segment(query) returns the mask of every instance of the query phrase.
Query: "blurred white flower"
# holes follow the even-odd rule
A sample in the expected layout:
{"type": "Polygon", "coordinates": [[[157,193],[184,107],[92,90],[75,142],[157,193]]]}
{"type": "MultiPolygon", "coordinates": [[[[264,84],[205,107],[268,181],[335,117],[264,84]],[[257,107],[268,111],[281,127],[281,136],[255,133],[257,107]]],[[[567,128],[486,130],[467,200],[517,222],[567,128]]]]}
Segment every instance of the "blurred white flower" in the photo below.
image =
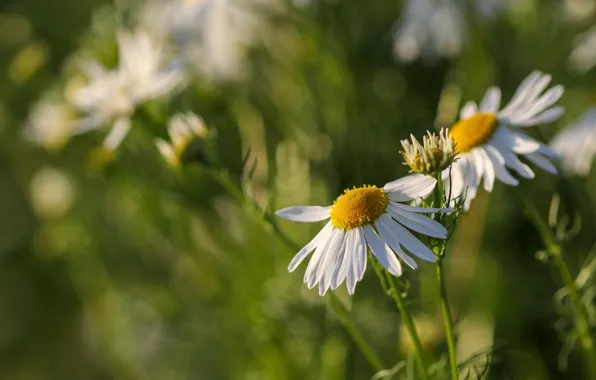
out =
{"type": "Polygon", "coordinates": [[[83,133],[107,123],[114,123],[104,142],[104,148],[109,151],[115,150],[127,135],[131,125],[131,117],[138,106],[148,101],[166,96],[174,91],[178,86],[184,82],[184,73],[178,68],[168,64],[162,45],[143,31],[138,31],[133,34],[121,31],[118,35],[119,57],[119,66],[113,70],[108,70],[96,62],[87,63],[85,69],[88,79],[87,85],[72,92],[73,104],[80,110],[86,113],[91,122],[86,123],[78,128],[76,133],[83,133]]]}
{"type": "MultiPolygon", "coordinates": [[[[465,41],[467,32],[462,4],[456,0],[406,0],[404,13],[398,23],[396,32],[394,36],[394,53],[400,60],[408,62],[416,60],[420,58],[435,59],[439,57],[452,57],[459,54],[465,41]]],[[[476,0],[474,4],[476,13],[483,17],[494,17],[499,10],[503,8],[506,2],[505,0],[476,0]]]]}
{"type": "Polygon", "coordinates": [[[596,27],[594,27],[577,37],[574,49],[570,54],[568,60],[568,65],[571,70],[581,74],[585,73],[596,65],[596,27]]]}
{"type": "Polygon", "coordinates": [[[401,276],[402,268],[399,258],[414,270],[418,266],[416,262],[405,250],[425,261],[436,262],[436,255],[407,229],[426,235],[442,239],[447,238],[447,230],[438,222],[419,213],[451,212],[453,209],[444,209],[416,207],[405,204],[417,198],[426,196],[435,188],[437,181],[434,177],[418,174],[414,174],[386,184],[381,189],[374,186],[366,186],[346,190],[332,205],[327,207],[311,206],[290,207],[277,211],[276,215],[289,220],[300,222],[316,222],[330,219],[317,236],[298,252],[289,265],[288,271],[292,272],[314,251],[304,276],[304,281],[310,289],[319,283],[319,294],[323,295],[330,289],[336,289],[345,281],[349,294],[354,293],[357,282],[362,280],[366,268],[368,247],[385,268],[394,276],[401,276]]]}
{"type": "Polygon", "coordinates": [[[182,157],[188,146],[197,138],[206,138],[209,133],[203,122],[198,116],[191,112],[183,114],[177,114],[169,121],[168,131],[171,143],[161,139],[156,139],[155,143],[162,156],[173,167],[178,167],[181,163],[182,157]]]}
{"type": "Polygon", "coordinates": [[[476,196],[480,183],[484,178],[484,189],[491,193],[496,178],[503,183],[514,186],[518,185],[518,180],[512,176],[508,169],[512,169],[524,178],[534,178],[534,172],[518,159],[519,154],[540,168],[553,174],[557,173],[556,167],[547,159],[558,156],[543,144],[526,135],[520,128],[528,127],[551,122],[559,118],[565,112],[562,106],[554,106],[564,92],[562,85],[557,85],[544,92],[551,80],[551,76],[535,70],[520,85],[509,103],[500,111],[501,91],[496,87],[489,88],[478,107],[474,101],[466,103],[460,113],[460,121],[451,128],[450,133],[455,142],[458,158],[451,167],[443,172],[443,177],[446,181],[445,192],[451,192],[452,199],[465,195],[464,209],[469,209],[471,202],[476,196]]]}
{"type": "Polygon", "coordinates": [[[194,68],[207,75],[219,79],[230,79],[238,77],[242,72],[246,50],[257,41],[260,29],[264,21],[265,10],[274,3],[269,0],[181,0],[165,1],[155,0],[148,3],[142,13],[139,25],[151,35],[160,36],[169,43],[183,65],[194,68]]]}
{"type": "Polygon", "coordinates": [[[565,0],[564,5],[564,10],[567,16],[571,21],[576,22],[580,22],[590,18],[593,14],[596,7],[596,2],[593,0],[565,0]]]}
{"type": "Polygon", "coordinates": [[[48,149],[58,149],[64,146],[72,134],[76,129],[79,122],[76,111],[73,106],[64,101],[49,99],[42,99],[35,105],[31,111],[24,130],[26,138],[31,141],[48,149]]]}
{"type": "Polygon", "coordinates": [[[550,145],[555,152],[561,155],[563,169],[568,172],[583,176],[589,174],[593,160],[596,155],[596,108],[593,107],[584,113],[578,121],[563,130],[555,136],[550,145]]]}

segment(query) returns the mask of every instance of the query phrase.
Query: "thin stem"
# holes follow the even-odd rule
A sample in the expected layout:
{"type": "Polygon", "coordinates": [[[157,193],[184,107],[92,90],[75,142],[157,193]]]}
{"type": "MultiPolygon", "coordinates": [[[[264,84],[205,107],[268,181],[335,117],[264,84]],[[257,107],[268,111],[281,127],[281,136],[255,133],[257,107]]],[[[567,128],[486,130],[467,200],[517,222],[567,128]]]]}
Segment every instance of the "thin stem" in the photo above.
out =
{"type": "Polygon", "coordinates": [[[384,289],[395,301],[396,305],[412,341],[414,348],[414,353],[416,357],[417,366],[422,379],[426,380],[428,378],[422,345],[412,318],[407,309],[405,304],[405,300],[398,288],[395,278],[379,265],[375,258],[371,257],[370,261],[384,289]]]}
{"type": "MultiPolygon", "coordinates": [[[[281,230],[272,216],[267,214],[254,200],[245,196],[245,194],[233,180],[226,170],[212,172],[213,177],[231,194],[240,202],[247,206],[249,215],[259,222],[266,231],[273,233],[279,237],[287,247],[295,251],[299,251],[302,248],[281,230]]],[[[377,371],[386,368],[365,339],[351,318],[350,314],[343,303],[332,291],[327,293],[331,305],[337,314],[339,319],[356,345],[372,367],[377,371]]]]}
{"type": "Polygon", "coordinates": [[[422,379],[428,379],[427,369],[425,362],[423,348],[412,318],[407,309],[405,304],[405,300],[397,287],[395,279],[390,273],[385,273],[391,288],[393,297],[400,313],[404,324],[412,340],[414,347],[414,351],[417,361],[419,372],[422,379]]]}
{"type": "MultiPolygon", "coordinates": [[[[437,281],[440,289],[441,307],[448,348],[449,363],[451,378],[454,380],[459,380],[454,329],[453,320],[449,304],[446,288],[445,276],[443,262],[447,243],[443,240],[434,241],[433,250],[437,257],[437,281]]],[[[436,207],[443,207],[443,183],[440,173],[437,177],[437,185],[434,191],[434,195],[436,207]]],[[[439,221],[443,223],[443,219],[439,213],[439,221]]]]}
{"type": "Polygon", "coordinates": [[[337,314],[339,320],[341,321],[356,345],[360,350],[363,355],[377,372],[386,368],[382,363],[370,346],[364,339],[351,319],[349,314],[343,303],[334,292],[328,292],[328,298],[331,305],[337,314]]]}
{"type": "Polygon", "coordinates": [[[445,283],[445,278],[443,264],[443,257],[439,256],[437,263],[437,279],[440,290],[441,306],[449,353],[449,361],[451,377],[454,380],[458,380],[458,371],[455,340],[453,320],[449,305],[445,283]]]}
{"type": "Polygon", "coordinates": [[[542,217],[532,202],[529,201],[520,194],[525,206],[527,215],[535,225],[546,247],[554,261],[561,277],[569,293],[573,309],[575,309],[576,323],[576,329],[579,335],[581,345],[585,353],[587,367],[592,378],[596,379],[596,352],[594,342],[590,332],[590,328],[589,315],[587,309],[583,306],[580,293],[572,274],[565,259],[565,254],[562,246],[557,239],[553,231],[542,217]]]}

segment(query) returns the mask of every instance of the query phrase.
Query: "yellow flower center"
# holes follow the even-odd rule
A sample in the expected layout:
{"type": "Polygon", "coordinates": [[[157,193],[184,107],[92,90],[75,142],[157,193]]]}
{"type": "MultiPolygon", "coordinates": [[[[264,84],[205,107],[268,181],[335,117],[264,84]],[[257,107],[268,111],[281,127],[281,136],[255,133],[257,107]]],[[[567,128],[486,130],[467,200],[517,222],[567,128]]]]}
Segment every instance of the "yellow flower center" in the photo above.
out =
{"type": "Polygon", "coordinates": [[[360,188],[346,189],[341,197],[335,201],[331,211],[331,221],[335,227],[347,230],[373,223],[385,212],[388,204],[388,196],[384,189],[366,185],[360,188]]]}
{"type": "Polygon", "coordinates": [[[495,114],[491,113],[480,113],[458,122],[450,129],[450,134],[456,144],[456,148],[458,152],[463,153],[467,152],[478,146],[482,145],[490,139],[498,128],[498,120],[495,114]]]}

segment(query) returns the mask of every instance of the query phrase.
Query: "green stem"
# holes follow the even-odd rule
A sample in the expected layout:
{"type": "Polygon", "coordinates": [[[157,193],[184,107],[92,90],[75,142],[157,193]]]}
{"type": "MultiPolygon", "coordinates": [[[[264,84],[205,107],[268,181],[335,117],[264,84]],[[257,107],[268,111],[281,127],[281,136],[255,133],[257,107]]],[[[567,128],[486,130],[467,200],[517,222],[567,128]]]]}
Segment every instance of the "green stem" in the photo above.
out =
{"type": "Polygon", "coordinates": [[[334,292],[328,292],[328,298],[331,305],[337,314],[339,319],[346,329],[356,345],[360,350],[363,355],[377,372],[383,370],[385,367],[369,345],[364,339],[351,319],[349,314],[343,303],[334,292]]]}
{"type": "Polygon", "coordinates": [[[373,256],[369,258],[385,292],[391,296],[395,300],[396,306],[400,314],[412,341],[414,348],[414,352],[418,368],[421,378],[426,380],[428,378],[422,345],[412,318],[407,309],[405,304],[405,300],[398,288],[395,278],[384,269],[373,256]]]}
{"type": "MultiPolygon", "coordinates": [[[[444,268],[443,262],[447,243],[443,240],[434,241],[433,250],[437,257],[437,281],[439,286],[441,302],[441,307],[448,348],[449,363],[451,378],[455,380],[459,379],[454,328],[453,320],[449,304],[446,287],[444,268]]],[[[435,207],[444,207],[443,200],[443,184],[440,173],[437,177],[437,185],[434,192],[435,203],[435,207]]],[[[444,222],[442,215],[439,214],[439,221],[444,222]]]]}
{"type": "Polygon", "coordinates": [[[562,246],[557,239],[553,231],[548,224],[542,217],[532,202],[520,195],[525,206],[527,215],[531,220],[537,229],[546,247],[553,259],[561,277],[569,293],[573,309],[575,310],[576,321],[575,326],[580,338],[580,342],[586,357],[586,364],[592,379],[596,379],[596,352],[594,342],[590,332],[590,325],[588,312],[582,303],[580,292],[577,286],[565,259],[565,254],[562,246]]]}
{"type": "MultiPolygon", "coordinates": [[[[225,170],[221,170],[212,172],[213,177],[231,194],[240,202],[247,206],[249,215],[259,222],[264,229],[277,235],[284,244],[294,251],[298,251],[302,248],[297,244],[281,230],[272,216],[267,214],[253,199],[246,197],[244,193],[225,170]]],[[[329,301],[351,338],[372,367],[377,371],[386,368],[377,356],[372,348],[367,342],[356,326],[344,304],[333,292],[327,292],[329,301]]]]}
{"type": "Polygon", "coordinates": [[[454,380],[459,380],[456,352],[455,338],[453,320],[449,305],[445,283],[445,277],[443,263],[443,257],[439,256],[437,263],[437,279],[440,290],[441,306],[448,347],[449,355],[449,361],[451,377],[454,380]]]}

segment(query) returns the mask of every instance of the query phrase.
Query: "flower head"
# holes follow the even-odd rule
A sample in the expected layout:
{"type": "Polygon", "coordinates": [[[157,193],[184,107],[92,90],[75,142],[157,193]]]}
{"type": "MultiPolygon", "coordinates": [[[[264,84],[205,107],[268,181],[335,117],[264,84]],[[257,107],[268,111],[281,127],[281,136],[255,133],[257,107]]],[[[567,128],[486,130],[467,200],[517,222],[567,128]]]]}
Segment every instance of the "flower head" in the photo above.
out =
{"type": "Polygon", "coordinates": [[[555,152],[561,155],[563,169],[568,172],[584,176],[589,174],[596,152],[596,108],[591,108],[583,114],[581,118],[571,126],[565,129],[554,137],[550,145],[555,152]]]}
{"type": "Polygon", "coordinates": [[[208,131],[201,118],[191,112],[183,114],[177,114],[169,121],[168,131],[171,143],[169,143],[162,139],[156,139],[155,143],[161,154],[172,167],[178,167],[182,162],[187,149],[192,143],[198,139],[205,139],[208,135],[208,131]]]}
{"type": "Polygon", "coordinates": [[[558,172],[548,158],[556,158],[557,154],[541,143],[525,134],[521,128],[552,122],[560,117],[564,111],[563,107],[554,105],[565,91],[561,85],[557,85],[544,92],[551,80],[551,76],[535,70],[520,85],[509,103],[500,111],[501,90],[495,87],[489,88],[479,106],[470,101],[460,111],[460,120],[450,129],[450,134],[454,141],[458,152],[458,160],[454,162],[450,169],[443,172],[443,178],[451,183],[445,186],[451,193],[452,199],[465,196],[464,208],[468,209],[477,192],[480,182],[484,179],[484,189],[491,192],[496,179],[506,184],[516,186],[519,182],[508,170],[513,170],[523,178],[534,178],[534,173],[529,166],[519,160],[518,155],[522,155],[526,159],[542,169],[554,174],[558,172]]]}
{"type": "Polygon", "coordinates": [[[117,148],[129,132],[131,125],[131,118],[137,107],[148,101],[166,96],[175,90],[178,86],[184,82],[184,75],[178,68],[167,64],[163,48],[159,42],[153,39],[146,32],[138,31],[134,33],[122,32],[118,34],[119,58],[119,66],[113,70],[108,70],[96,62],[90,62],[85,65],[85,70],[88,80],[87,85],[77,89],[72,95],[74,105],[80,110],[86,113],[92,122],[75,132],[83,133],[106,124],[114,125],[104,141],[104,149],[113,150],[117,148]]]}
{"type": "Polygon", "coordinates": [[[314,251],[313,255],[305,272],[304,281],[310,289],[319,283],[319,292],[322,296],[328,289],[337,289],[345,280],[349,294],[353,294],[357,283],[363,278],[366,267],[368,246],[376,258],[392,275],[399,276],[402,272],[400,259],[412,268],[417,268],[417,263],[406,251],[424,260],[432,262],[436,261],[436,257],[432,251],[415,237],[408,229],[433,237],[443,239],[447,238],[447,231],[439,222],[419,214],[453,211],[445,209],[413,207],[404,203],[429,194],[435,188],[436,178],[419,174],[414,174],[386,184],[384,187],[366,186],[346,190],[331,206],[325,207],[314,206],[290,207],[277,211],[276,215],[289,220],[304,222],[313,222],[330,219],[317,236],[301,249],[291,262],[288,269],[291,272],[314,251]]]}
{"type": "Polygon", "coordinates": [[[405,165],[409,166],[412,172],[432,175],[449,167],[453,161],[456,155],[453,138],[448,133],[447,129],[442,129],[438,135],[428,131],[426,136],[423,137],[423,144],[420,144],[415,137],[411,134],[411,142],[402,139],[401,143],[403,148],[402,154],[405,161],[405,165]]]}

